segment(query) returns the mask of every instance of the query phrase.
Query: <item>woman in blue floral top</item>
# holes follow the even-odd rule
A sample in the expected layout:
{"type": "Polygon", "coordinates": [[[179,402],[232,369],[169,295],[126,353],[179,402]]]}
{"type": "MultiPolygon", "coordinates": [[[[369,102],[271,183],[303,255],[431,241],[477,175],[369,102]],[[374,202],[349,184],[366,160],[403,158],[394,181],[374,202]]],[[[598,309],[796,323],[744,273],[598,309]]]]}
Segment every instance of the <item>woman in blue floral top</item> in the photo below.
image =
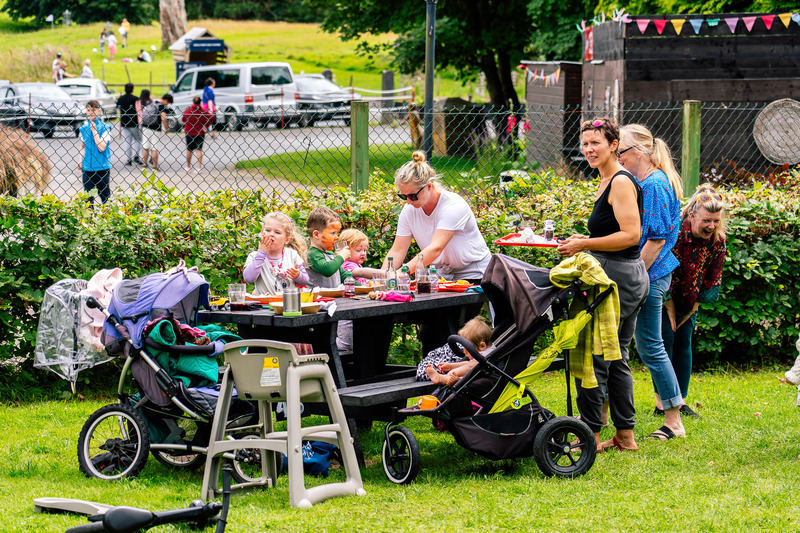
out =
{"type": "MultiPolygon", "coordinates": [[[[687,397],[692,365],[691,339],[700,303],[712,303],[717,301],[720,292],[722,272],[726,250],[725,218],[723,198],[711,185],[701,185],[683,210],[678,239],[673,251],[681,265],[673,272],[670,298],[665,305],[666,312],[662,322],[662,331],[666,349],[672,361],[684,401],[687,397]]],[[[684,405],[684,414],[699,417],[688,406],[684,405]]]]}
{"type": "Polygon", "coordinates": [[[672,250],[678,238],[680,203],[683,191],[681,178],[674,166],[668,147],[661,139],[655,138],[649,130],[641,125],[634,124],[621,127],[620,134],[619,162],[629,171],[634,174],[642,187],[644,208],[643,213],[642,234],[639,245],[641,257],[647,267],[650,284],[648,296],[638,316],[635,333],[637,352],[650,371],[656,393],[657,411],[666,415],[664,424],[649,436],[661,440],[668,440],[677,436],[685,437],[686,433],[681,420],[680,409],[684,403],[674,369],[666,350],[662,334],[662,311],[666,295],[672,281],[672,273],[678,266],[678,261],[673,254],[672,250]]]}

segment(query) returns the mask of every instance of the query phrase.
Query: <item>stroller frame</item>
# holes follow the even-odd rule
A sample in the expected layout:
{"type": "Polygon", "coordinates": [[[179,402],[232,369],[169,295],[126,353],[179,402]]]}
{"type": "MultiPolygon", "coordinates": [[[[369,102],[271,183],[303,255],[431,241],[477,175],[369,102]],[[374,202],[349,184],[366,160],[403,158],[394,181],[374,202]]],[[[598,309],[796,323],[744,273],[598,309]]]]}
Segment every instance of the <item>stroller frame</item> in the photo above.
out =
{"type": "MultiPolygon", "coordinates": [[[[502,321],[493,334],[495,350],[486,358],[467,340],[457,335],[449,336],[448,343],[454,353],[461,353],[460,343],[478,364],[452,387],[439,387],[437,396],[444,397],[439,405],[431,409],[407,408],[393,409],[392,421],[385,426],[382,456],[384,472],[389,480],[400,485],[414,482],[420,467],[419,446],[412,431],[400,424],[409,417],[424,416],[442,424],[455,438],[458,444],[491,459],[533,458],[544,475],[570,478],[585,474],[593,465],[596,453],[596,444],[592,431],[584,422],[572,417],[572,407],[568,353],[564,351],[567,392],[567,416],[558,417],[540,405],[533,391],[513,377],[522,369],[509,370],[509,360],[517,350],[530,354],[536,338],[546,329],[561,320],[569,318],[569,308],[573,299],[579,298],[587,304],[586,311],[591,314],[616,288],[611,287],[601,293],[590,303],[579,279],[555,292],[526,331],[538,331],[531,340],[518,335],[518,321],[502,321]],[[489,410],[508,383],[521,392],[519,408],[488,414],[489,410]],[[495,380],[489,391],[485,392],[487,377],[495,380]],[[485,432],[474,438],[471,433],[478,426],[485,432]],[[474,413],[464,405],[476,404],[481,407],[474,413]],[[507,341],[512,347],[503,346],[507,341]]],[[[526,265],[540,271],[537,283],[544,287],[544,269],[526,265]]],[[[500,256],[500,261],[511,259],[500,256]]]]}

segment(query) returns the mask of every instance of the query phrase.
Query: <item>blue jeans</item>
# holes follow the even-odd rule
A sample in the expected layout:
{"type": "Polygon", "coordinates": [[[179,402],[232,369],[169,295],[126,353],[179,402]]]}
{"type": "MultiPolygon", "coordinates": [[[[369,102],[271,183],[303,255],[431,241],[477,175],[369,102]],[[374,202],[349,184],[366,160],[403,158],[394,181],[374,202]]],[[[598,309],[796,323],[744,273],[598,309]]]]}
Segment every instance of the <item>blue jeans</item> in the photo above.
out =
{"type": "Polygon", "coordinates": [[[637,350],[642,360],[650,371],[655,390],[661,399],[664,410],[681,406],[684,402],[681,393],[675,371],[668,355],[662,335],[662,313],[665,294],[669,288],[671,280],[671,273],[651,282],[647,298],[639,313],[636,325],[635,336],[637,350]]]}
{"type": "MultiPolygon", "coordinates": [[[[662,321],[662,333],[667,354],[672,362],[673,367],[678,381],[682,397],[685,399],[688,395],[688,390],[692,367],[692,350],[691,346],[692,334],[696,323],[697,313],[696,311],[677,331],[673,332],[666,312],[664,311],[662,321]]],[[[676,317],[677,321],[681,317],[676,317]]]]}

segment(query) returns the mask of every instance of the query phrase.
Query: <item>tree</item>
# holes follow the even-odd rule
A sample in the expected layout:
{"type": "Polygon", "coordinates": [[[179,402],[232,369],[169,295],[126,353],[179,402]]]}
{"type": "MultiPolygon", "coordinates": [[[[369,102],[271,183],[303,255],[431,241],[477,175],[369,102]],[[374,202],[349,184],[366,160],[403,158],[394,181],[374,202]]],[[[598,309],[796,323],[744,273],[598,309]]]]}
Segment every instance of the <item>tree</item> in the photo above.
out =
{"type": "Polygon", "coordinates": [[[159,0],[159,6],[162,35],[162,49],[166,49],[175,41],[186,33],[187,27],[187,18],[184,0],[159,0]]]}
{"type": "MultiPolygon", "coordinates": [[[[532,17],[527,7],[529,0],[447,0],[438,2],[436,26],[436,68],[454,67],[464,79],[473,79],[478,71],[485,73],[491,103],[496,107],[518,106],[519,100],[513,86],[511,74],[521,59],[525,58],[525,50],[532,37],[532,17]]],[[[425,60],[425,29],[426,3],[422,0],[363,0],[356,2],[341,2],[337,0],[306,0],[309,7],[324,14],[323,29],[330,32],[340,32],[345,40],[359,40],[362,35],[392,32],[400,35],[393,45],[369,45],[362,41],[359,45],[360,50],[368,55],[388,48],[394,52],[394,64],[403,73],[410,74],[423,68],[425,60]]]]}

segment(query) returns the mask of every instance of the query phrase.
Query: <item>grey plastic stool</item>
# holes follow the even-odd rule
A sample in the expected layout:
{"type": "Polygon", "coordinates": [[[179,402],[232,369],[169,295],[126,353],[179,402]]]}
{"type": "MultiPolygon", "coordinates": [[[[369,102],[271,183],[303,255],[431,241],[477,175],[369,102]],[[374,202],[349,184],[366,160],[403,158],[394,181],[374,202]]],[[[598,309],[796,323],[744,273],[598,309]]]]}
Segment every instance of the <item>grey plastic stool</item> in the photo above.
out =
{"type": "Polygon", "coordinates": [[[245,340],[228,343],[224,350],[225,365],[219,399],[216,407],[206,461],[201,498],[210,500],[220,493],[219,482],[221,466],[225,459],[222,454],[245,448],[261,450],[261,478],[250,482],[235,484],[232,489],[266,485],[273,486],[276,475],[276,458],[282,453],[288,456],[288,477],[290,506],[307,508],[330,497],[365,494],[349,428],[325,354],[298,355],[293,344],[264,340],[245,340]],[[310,488],[305,488],[302,451],[302,440],[315,440],[337,445],[341,453],[346,482],[324,484],[310,488]],[[240,440],[226,439],[225,421],[228,417],[234,385],[240,399],[257,400],[260,420],[258,427],[259,437],[240,440]],[[300,402],[326,402],[333,423],[302,428],[300,402]],[[272,403],[286,402],[287,432],[273,432],[272,403]],[[259,353],[252,353],[251,348],[258,348],[259,353]]]}

